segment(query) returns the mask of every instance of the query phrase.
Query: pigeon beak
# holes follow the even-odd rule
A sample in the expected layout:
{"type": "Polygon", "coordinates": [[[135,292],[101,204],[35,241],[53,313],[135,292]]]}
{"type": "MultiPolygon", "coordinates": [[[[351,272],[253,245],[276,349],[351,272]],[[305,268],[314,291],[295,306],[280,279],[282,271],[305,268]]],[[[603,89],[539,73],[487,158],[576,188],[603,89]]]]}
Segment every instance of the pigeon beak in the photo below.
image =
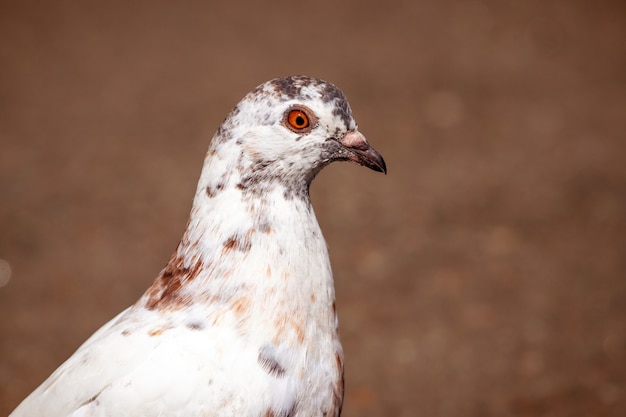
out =
{"type": "Polygon", "coordinates": [[[382,156],[373,148],[369,144],[364,136],[359,131],[350,131],[343,136],[338,142],[348,151],[347,159],[358,164],[369,168],[378,172],[387,173],[386,165],[382,156]]]}

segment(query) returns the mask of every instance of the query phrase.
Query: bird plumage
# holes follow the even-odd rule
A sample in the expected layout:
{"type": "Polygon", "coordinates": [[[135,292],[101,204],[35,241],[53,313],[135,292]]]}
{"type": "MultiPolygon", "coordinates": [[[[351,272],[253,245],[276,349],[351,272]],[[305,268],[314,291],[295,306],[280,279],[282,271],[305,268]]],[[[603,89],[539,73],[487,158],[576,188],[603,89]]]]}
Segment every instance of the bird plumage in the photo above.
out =
{"type": "Polygon", "coordinates": [[[12,413],[10,417],[31,416],[63,417],[68,416],[237,416],[262,417],[339,416],[343,397],[343,354],[338,335],[333,279],[325,242],[309,200],[309,184],[322,167],[335,160],[349,160],[386,173],[385,162],[358,131],[345,95],[332,84],[310,77],[289,77],[266,82],[247,95],[231,112],[212,139],[200,177],[186,231],[171,259],[142,297],[96,332],[12,413]]]}

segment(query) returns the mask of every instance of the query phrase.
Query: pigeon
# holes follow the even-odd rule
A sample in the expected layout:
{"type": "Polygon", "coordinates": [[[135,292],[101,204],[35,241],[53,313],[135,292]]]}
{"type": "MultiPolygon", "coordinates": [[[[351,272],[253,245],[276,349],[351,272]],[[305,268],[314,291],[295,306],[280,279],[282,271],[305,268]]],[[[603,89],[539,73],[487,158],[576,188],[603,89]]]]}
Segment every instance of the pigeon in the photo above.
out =
{"type": "Polygon", "coordinates": [[[210,141],[184,235],[167,264],[141,298],[94,333],[79,349],[13,411],[11,417],[197,416],[228,417],[339,417],[343,400],[343,351],[339,340],[333,278],[327,248],[310,201],[309,187],[319,170],[334,161],[349,161],[386,174],[386,163],[360,133],[345,95],[331,83],[303,75],[272,79],[250,92],[235,106],[210,141]]]}

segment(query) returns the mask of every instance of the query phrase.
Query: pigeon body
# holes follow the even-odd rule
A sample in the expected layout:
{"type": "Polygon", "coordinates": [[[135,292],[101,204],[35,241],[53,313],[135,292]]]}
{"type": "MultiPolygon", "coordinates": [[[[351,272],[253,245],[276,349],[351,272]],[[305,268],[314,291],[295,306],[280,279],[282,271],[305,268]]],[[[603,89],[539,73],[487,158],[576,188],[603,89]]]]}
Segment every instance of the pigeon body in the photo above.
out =
{"type": "Polygon", "coordinates": [[[385,162],[358,131],[345,96],[334,85],[320,80],[301,76],[271,80],[252,91],[233,109],[213,138],[207,152],[186,231],[173,256],[147,291],[137,302],[98,330],[12,413],[11,417],[199,416],[278,417],[340,416],[343,396],[343,355],[338,333],[332,272],[325,243],[310,202],[309,185],[317,173],[331,161],[349,160],[385,173],[385,162]]]}

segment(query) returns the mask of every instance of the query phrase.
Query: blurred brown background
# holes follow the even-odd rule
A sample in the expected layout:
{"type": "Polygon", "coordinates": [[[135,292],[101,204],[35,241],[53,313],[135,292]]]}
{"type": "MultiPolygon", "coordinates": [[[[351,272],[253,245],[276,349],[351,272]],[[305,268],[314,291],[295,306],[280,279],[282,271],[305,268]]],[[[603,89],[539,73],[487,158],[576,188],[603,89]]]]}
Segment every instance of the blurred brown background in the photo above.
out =
{"type": "Polygon", "coordinates": [[[330,80],[346,92],[362,131],[385,157],[390,171],[386,177],[346,163],[327,168],[312,185],[313,200],[333,258],[347,373],[344,416],[625,416],[626,408],[626,7],[622,1],[442,1],[255,2],[250,4],[197,2],[57,2],[7,1],[0,2],[0,259],[0,268],[11,267],[12,275],[0,272],[0,415],[6,415],[104,322],[135,301],[160,270],[182,234],[209,138],[232,107],[250,89],[272,77],[302,73],[330,80]]]}

